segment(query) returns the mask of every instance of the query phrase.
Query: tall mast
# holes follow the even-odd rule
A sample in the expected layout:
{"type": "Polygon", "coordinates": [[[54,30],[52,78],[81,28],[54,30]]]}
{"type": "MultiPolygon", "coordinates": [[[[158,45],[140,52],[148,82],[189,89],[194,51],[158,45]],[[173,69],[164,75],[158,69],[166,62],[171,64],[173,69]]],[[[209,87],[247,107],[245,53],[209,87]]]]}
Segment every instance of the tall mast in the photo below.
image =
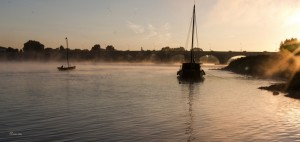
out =
{"type": "Polygon", "coordinates": [[[66,36],[65,40],[66,38],[67,51],[67,64],[69,68],[69,64],[68,53],[68,40],[66,36]]]}
{"type": "Polygon", "coordinates": [[[194,4],[193,13],[193,21],[192,34],[192,39],[191,52],[191,63],[195,63],[193,52],[194,40],[194,32],[195,18],[195,6],[194,4]]]}

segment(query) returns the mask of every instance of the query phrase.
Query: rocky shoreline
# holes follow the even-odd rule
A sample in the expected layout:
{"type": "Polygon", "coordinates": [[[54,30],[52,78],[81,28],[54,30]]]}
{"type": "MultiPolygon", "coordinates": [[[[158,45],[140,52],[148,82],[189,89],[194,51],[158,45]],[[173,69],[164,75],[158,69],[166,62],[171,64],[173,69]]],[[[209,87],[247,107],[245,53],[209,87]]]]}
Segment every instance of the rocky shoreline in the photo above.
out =
{"type": "Polygon", "coordinates": [[[257,89],[260,89],[265,90],[273,92],[274,95],[278,94],[279,92],[285,93],[286,87],[286,83],[275,83],[277,84],[273,84],[269,86],[262,86],[257,89]],[[278,93],[276,93],[277,91],[278,93]]]}

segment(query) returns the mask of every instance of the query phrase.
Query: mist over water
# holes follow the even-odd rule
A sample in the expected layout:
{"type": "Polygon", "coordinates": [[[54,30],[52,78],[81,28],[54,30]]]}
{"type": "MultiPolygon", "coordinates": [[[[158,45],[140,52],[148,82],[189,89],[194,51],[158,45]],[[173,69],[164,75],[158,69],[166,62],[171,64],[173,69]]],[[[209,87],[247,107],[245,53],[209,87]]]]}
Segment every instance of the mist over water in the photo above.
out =
{"type": "Polygon", "coordinates": [[[257,89],[258,87],[267,85],[274,81],[257,80],[227,72],[216,70],[207,70],[215,66],[203,67],[207,74],[204,82],[192,84],[179,84],[176,75],[179,65],[130,64],[112,64],[76,63],[76,70],[65,72],[58,71],[56,67],[63,63],[36,63],[0,63],[0,113],[0,141],[293,141],[300,140],[299,132],[300,124],[300,102],[282,95],[274,96],[269,92],[257,89]]]}

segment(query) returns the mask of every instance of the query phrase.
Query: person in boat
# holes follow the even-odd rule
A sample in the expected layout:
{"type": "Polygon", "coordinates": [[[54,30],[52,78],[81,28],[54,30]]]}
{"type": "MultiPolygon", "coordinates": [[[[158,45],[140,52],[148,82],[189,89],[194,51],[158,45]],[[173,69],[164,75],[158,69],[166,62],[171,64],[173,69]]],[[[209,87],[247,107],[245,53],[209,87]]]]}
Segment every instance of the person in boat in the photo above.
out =
{"type": "Polygon", "coordinates": [[[63,68],[63,65],[60,67],[63,68]]]}

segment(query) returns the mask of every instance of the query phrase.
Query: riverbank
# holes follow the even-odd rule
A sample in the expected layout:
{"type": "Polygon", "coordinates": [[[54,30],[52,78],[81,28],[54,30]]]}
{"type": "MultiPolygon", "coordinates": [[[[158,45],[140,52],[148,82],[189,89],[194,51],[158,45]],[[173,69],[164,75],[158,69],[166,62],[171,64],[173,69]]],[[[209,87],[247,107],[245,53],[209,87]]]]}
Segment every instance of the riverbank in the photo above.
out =
{"type": "Polygon", "coordinates": [[[278,53],[279,54],[271,55],[261,55],[244,57],[233,61],[227,66],[222,70],[225,70],[230,71],[238,74],[249,75],[254,77],[281,80],[286,80],[290,78],[292,74],[290,73],[292,73],[291,69],[294,64],[286,65],[288,64],[281,63],[283,64],[279,63],[285,58],[282,54],[278,53]]]}
{"type": "Polygon", "coordinates": [[[272,84],[269,86],[264,86],[258,88],[260,89],[267,90],[273,92],[274,95],[280,92],[285,93],[289,96],[296,98],[300,98],[299,85],[300,87],[300,72],[297,73],[298,69],[298,56],[291,56],[291,53],[280,52],[274,55],[262,55],[252,56],[241,58],[231,62],[229,65],[222,69],[233,72],[238,74],[247,75],[254,77],[265,79],[271,79],[279,81],[283,81],[285,83],[280,83],[272,84]]]}

